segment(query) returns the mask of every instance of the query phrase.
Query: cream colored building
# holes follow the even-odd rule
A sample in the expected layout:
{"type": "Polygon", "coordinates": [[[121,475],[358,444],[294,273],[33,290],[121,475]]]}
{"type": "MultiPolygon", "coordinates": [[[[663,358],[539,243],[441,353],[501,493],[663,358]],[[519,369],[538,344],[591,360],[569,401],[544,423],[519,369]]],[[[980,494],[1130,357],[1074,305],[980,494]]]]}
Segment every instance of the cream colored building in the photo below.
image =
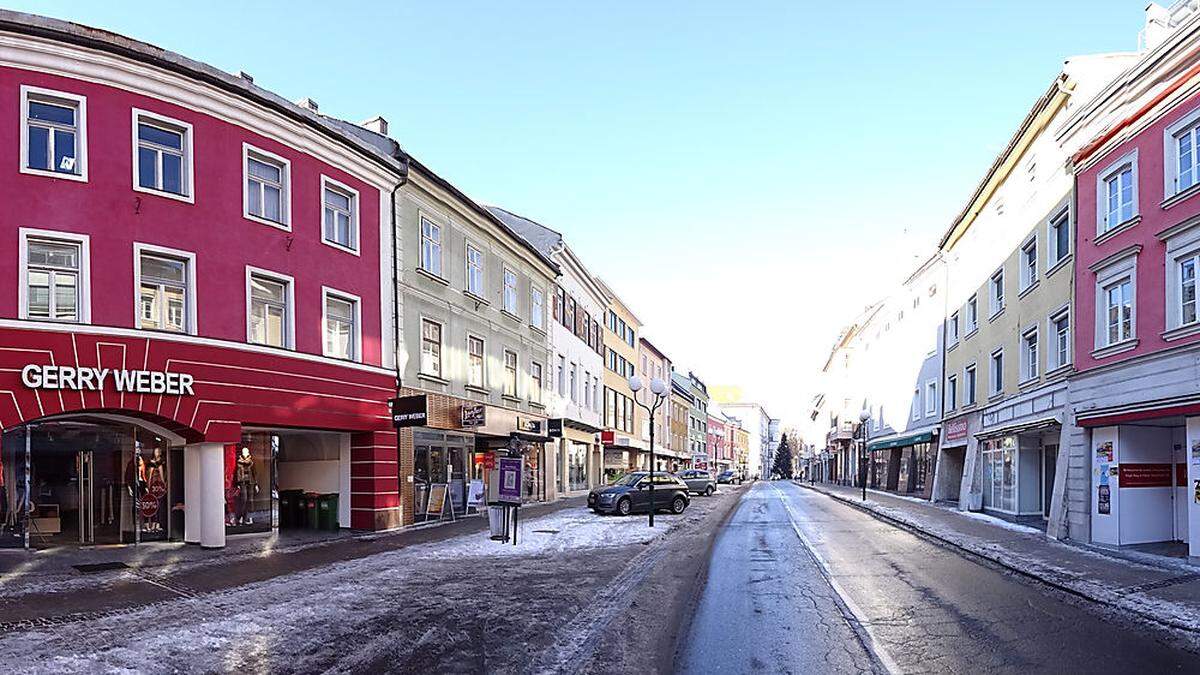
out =
{"type": "Polygon", "coordinates": [[[957,500],[961,509],[992,511],[1007,517],[1037,520],[1049,515],[1058,473],[1066,472],[1057,452],[1066,399],[1066,377],[1071,371],[1071,317],[1073,220],[1069,204],[1073,178],[1066,168],[1073,148],[1062,146],[1055,133],[1070,115],[1076,100],[1086,100],[1130,62],[1127,54],[1069,58],[1060,74],[1037,100],[1004,151],[997,158],[939,244],[947,279],[944,334],[943,417],[932,498],[957,500]]]}
{"type": "Polygon", "coordinates": [[[601,435],[604,448],[604,469],[607,476],[633,469],[649,469],[648,445],[640,439],[644,413],[636,402],[627,380],[636,373],[639,356],[638,338],[642,323],[632,311],[608,285],[600,281],[601,286],[610,301],[603,322],[604,363],[602,405],[604,430],[601,435]]]}

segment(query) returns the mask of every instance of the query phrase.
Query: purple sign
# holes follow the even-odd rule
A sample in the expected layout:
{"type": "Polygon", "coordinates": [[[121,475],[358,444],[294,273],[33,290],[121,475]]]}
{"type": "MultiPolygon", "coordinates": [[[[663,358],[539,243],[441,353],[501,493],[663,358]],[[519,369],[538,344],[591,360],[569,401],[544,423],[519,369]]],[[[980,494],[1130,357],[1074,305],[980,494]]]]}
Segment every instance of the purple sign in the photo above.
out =
{"type": "Polygon", "coordinates": [[[521,485],[523,469],[523,458],[500,458],[498,462],[499,470],[498,501],[502,503],[521,504],[521,485]]]}

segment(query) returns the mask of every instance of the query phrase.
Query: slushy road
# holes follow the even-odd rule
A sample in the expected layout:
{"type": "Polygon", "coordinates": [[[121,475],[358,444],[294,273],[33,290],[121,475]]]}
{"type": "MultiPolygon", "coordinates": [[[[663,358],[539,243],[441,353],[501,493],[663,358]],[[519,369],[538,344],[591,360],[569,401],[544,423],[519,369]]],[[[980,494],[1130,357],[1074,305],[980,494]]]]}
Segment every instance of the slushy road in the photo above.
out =
{"type": "Polygon", "coordinates": [[[1152,635],[1106,617],[1085,604],[960,555],[825,496],[785,481],[761,482],[744,492],[736,511],[717,537],[704,590],[676,660],[677,672],[788,672],[799,673],[898,672],[908,673],[1017,672],[1195,672],[1200,666],[1200,656],[1160,642],[1152,635]]]}

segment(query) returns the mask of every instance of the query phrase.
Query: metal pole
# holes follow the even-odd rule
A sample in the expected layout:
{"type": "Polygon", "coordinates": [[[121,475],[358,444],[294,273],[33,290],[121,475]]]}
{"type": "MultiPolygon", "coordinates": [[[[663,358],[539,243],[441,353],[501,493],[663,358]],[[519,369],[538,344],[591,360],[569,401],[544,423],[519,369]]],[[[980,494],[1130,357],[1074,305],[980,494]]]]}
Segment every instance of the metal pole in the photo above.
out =
{"type": "Polygon", "coordinates": [[[31,505],[31,443],[32,425],[27,425],[25,439],[25,473],[24,477],[25,499],[24,547],[27,551],[30,546],[30,526],[32,522],[31,505]]]}
{"type": "Polygon", "coordinates": [[[655,498],[654,497],[655,485],[655,478],[654,474],[656,466],[655,458],[654,445],[655,436],[654,433],[654,417],[657,407],[657,401],[662,399],[656,395],[656,405],[652,408],[647,408],[650,413],[649,427],[650,435],[650,495],[649,525],[652,529],[654,525],[655,498]]]}
{"type": "Polygon", "coordinates": [[[866,502],[867,496],[867,468],[868,464],[867,459],[869,457],[867,449],[869,434],[869,425],[870,420],[862,423],[863,429],[863,448],[862,452],[863,460],[863,470],[859,473],[862,477],[862,501],[866,502]]]}

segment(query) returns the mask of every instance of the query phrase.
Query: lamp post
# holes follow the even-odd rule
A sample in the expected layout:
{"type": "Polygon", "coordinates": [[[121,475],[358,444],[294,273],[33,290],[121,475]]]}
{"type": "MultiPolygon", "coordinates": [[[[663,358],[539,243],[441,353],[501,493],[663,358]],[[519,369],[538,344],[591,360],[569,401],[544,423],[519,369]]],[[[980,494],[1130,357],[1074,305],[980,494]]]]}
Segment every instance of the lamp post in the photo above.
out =
{"type": "Polygon", "coordinates": [[[862,501],[866,502],[867,494],[867,488],[868,464],[869,454],[867,450],[867,445],[869,437],[869,423],[871,419],[871,415],[869,411],[865,409],[860,412],[859,419],[863,437],[862,443],[861,466],[860,474],[862,485],[862,501]]]}
{"type": "Polygon", "coordinates": [[[654,498],[655,472],[655,453],[654,449],[655,431],[655,415],[665,397],[667,390],[667,384],[659,378],[653,378],[650,384],[650,390],[654,397],[653,403],[650,407],[638,400],[637,394],[643,387],[642,379],[636,375],[629,377],[628,384],[634,395],[634,402],[649,413],[650,461],[649,527],[654,527],[655,502],[654,498]]]}

